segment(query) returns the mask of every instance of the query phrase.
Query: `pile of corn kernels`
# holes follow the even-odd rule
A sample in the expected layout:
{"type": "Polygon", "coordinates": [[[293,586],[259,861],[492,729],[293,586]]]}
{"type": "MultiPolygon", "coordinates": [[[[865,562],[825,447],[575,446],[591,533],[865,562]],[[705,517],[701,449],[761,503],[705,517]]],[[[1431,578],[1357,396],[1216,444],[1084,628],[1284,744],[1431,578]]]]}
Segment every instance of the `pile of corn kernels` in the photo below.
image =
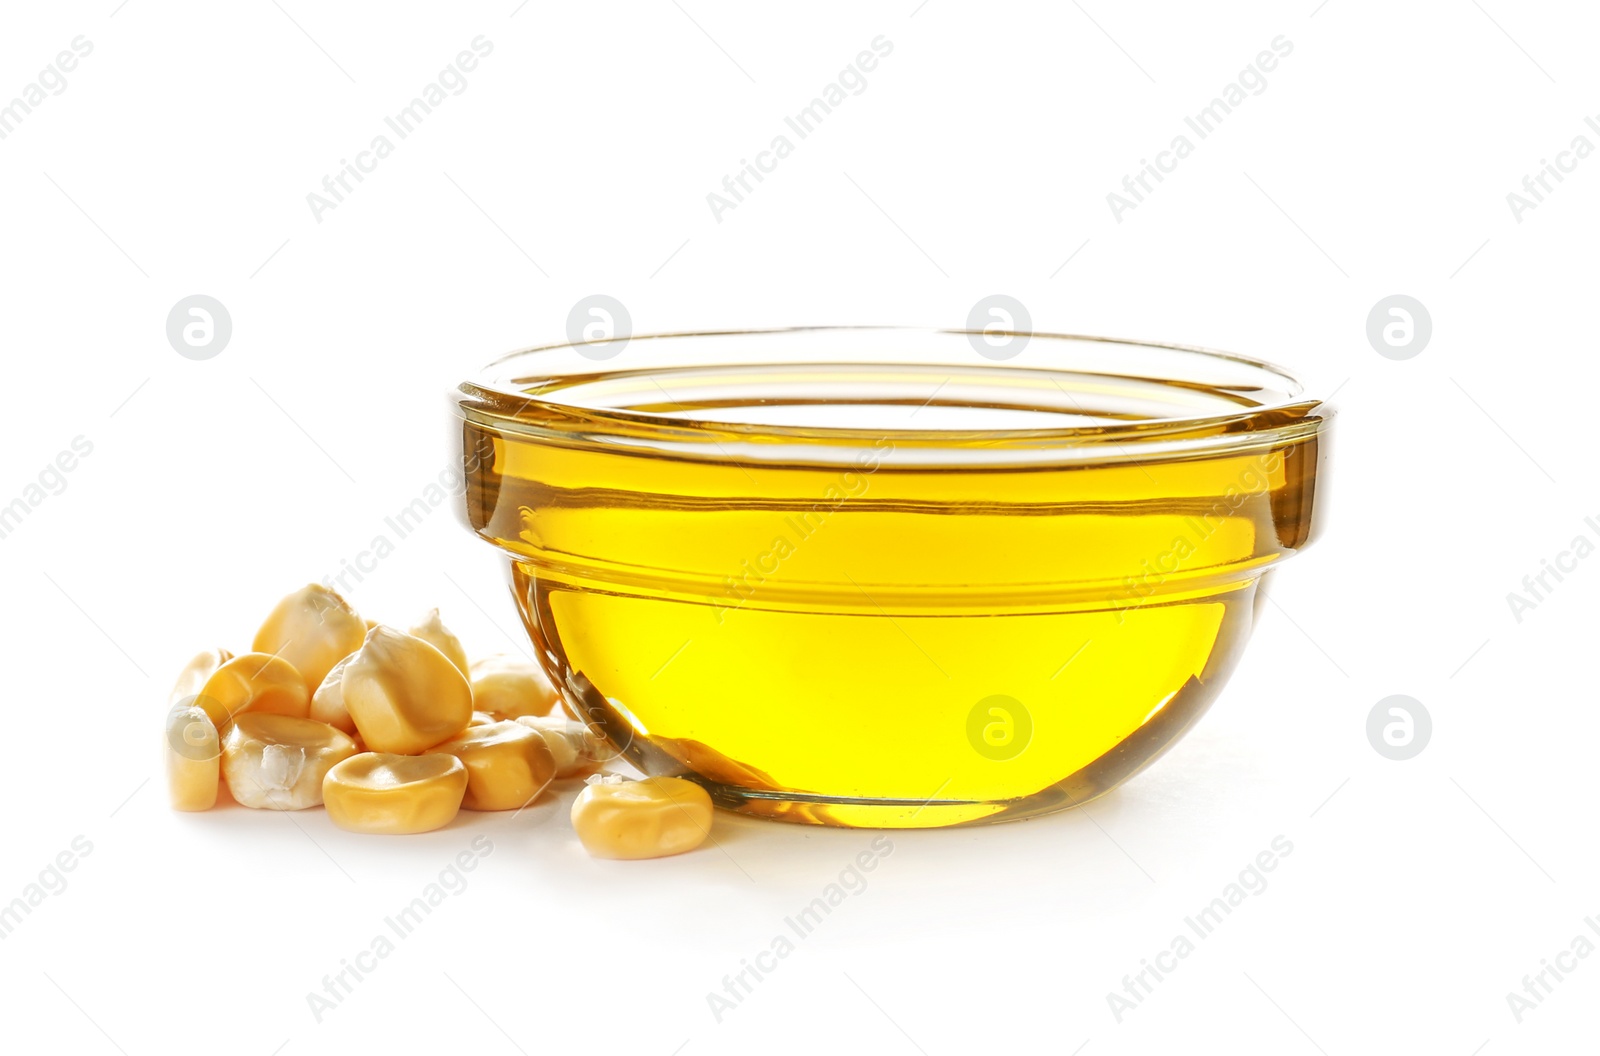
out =
{"type": "Polygon", "coordinates": [[[460,811],[521,811],[561,780],[588,778],[570,813],[574,830],[590,854],[610,858],[650,858],[690,851],[708,837],[713,808],[703,787],[672,776],[634,781],[597,773],[611,750],[588,726],[567,716],[559,694],[541,667],[520,657],[500,655],[469,662],[461,642],[442,622],[437,609],[406,632],[364,620],[339,594],[313,583],[281,599],[255,634],[251,652],[235,656],[222,648],[203,651],[186,665],[171,693],[165,734],[167,770],[172,806],[181,811],[210,810],[224,785],[236,802],[255,809],[297,810],[324,805],[333,824],[353,832],[389,834],[425,833],[448,825],[460,811]]]}

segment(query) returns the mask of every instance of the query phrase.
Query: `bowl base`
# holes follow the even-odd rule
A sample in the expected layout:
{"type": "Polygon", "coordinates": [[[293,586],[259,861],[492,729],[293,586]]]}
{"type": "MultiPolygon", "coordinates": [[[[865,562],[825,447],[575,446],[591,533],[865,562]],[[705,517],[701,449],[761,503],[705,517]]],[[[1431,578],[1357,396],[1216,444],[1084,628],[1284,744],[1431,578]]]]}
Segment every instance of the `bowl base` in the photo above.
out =
{"type": "MultiPolygon", "coordinates": [[[[942,787],[925,800],[854,798],[739,786],[713,780],[673,767],[672,775],[692,780],[706,788],[716,806],[750,816],[792,823],[852,828],[901,829],[953,827],[1021,820],[1081,807],[1114,789],[1158,759],[1203,716],[1215,696],[1214,689],[1192,677],[1166,709],[1113,750],[1066,778],[1032,794],[1005,800],[965,800],[941,798],[942,787]]],[[[651,753],[627,753],[649,768],[651,753]]]]}
{"type": "Polygon", "coordinates": [[[733,621],[648,678],[628,662],[650,633],[681,642],[690,635],[679,613],[694,613],[694,605],[571,590],[520,563],[513,571],[513,590],[533,642],[563,692],[564,705],[634,767],[651,776],[680,776],[700,783],[723,809],[786,822],[860,828],[931,828],[1015,820],[1077,807],[1114,788],[1160,756],[1201,717],[1233,669],[1253,623],[1257,581],[1246,581],[1202,600],[1112,613],[1065,613],[984,619],[923,617],[915,636],[946,657],[972,658],[951,668],[977,673],[953,691],[919,652],[902,664],[818,665],[829,638],[853,642],[853,656],[890,656],[900,622],[876,617],[746,612],[743,619],[761,621],[759,641],[742,640],[733,621]],[[757,654],[770,660],[780,648],[795,648],[797,658],[781,678],[749,659],[757,654]],[[630,644],[626,650],[597,650],[591,628],[604,628],[630,644]],[[982,695],[992,671],[1004,672],[1018,695],[982,695]],[[1072,653],[1065,643],[1094,637],[1095,648],[1072,653]],[[991,742],[995,729],[1013,736],[991,742]]]}

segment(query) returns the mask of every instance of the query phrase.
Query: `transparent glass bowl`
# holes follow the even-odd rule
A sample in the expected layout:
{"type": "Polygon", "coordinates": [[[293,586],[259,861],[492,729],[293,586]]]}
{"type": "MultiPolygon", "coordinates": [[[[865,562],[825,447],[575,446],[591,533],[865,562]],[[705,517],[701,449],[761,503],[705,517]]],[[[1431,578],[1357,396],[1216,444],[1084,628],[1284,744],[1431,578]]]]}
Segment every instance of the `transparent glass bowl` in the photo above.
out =
{"type": "Polygon", "coordinates": [[[535,349],[504,357],[458,388],[467,524],[508,557],[513,594],[532,641],[575,715],[593,723],[643,772],[691,777],[727,809],[790,821],[857,827],[931,827],[1019,818],[1078,805],[1115,787],[1155,759],[1198,719],[1234,668],[1253,624],[1262,580],[1317,532],[1316,486],[1331,412],[1278,367],[1201,349],[1073,336],[872,328],[833,328],[657,336],[535,349]]]}

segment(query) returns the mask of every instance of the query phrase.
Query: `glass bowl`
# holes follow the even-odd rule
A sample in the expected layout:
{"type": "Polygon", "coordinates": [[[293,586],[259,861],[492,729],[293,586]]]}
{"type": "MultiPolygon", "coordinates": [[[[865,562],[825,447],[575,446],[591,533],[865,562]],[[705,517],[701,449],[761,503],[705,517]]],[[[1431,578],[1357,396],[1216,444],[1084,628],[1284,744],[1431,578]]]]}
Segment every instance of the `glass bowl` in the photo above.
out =
{"type": "Polygon", "coordinates": [[[468,525],[508,557],[513,596],[535,648],[575,715],[594,725],[641,771],[699,781],[722,807],[767,818],[850,827],[930,827],[1014,819],[1080,805],[1139,772],[1195,724],[1235,666],[1253,625],[1264,578],[1317,532],[1317,479],[1331,412],[1281,369],[1252,359],[1193,348],[1065,335],[875,328],[817,328],[639,337],[531,349],[502,358],[457,390],[468,525]]]}

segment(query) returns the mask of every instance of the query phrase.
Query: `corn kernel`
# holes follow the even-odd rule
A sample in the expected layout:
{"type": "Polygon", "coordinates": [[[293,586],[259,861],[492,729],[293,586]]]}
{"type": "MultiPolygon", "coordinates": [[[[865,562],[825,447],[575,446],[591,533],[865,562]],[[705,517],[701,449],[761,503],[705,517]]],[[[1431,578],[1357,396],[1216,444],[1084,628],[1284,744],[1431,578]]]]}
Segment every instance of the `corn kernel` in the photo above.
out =
{"type": "Polygon", "coordinates": [[[544,715],[549,713],[557,701],[557,691],[541,667],[522,657],[503,654],[482,658],[470,666],[470,676],[474,707],[503,719],[512,719],[526,715],[544,715]]]}
{"type": "Polygon", "coordinates": [[[457,736],[431,749],[431,753],[448,754],[458,758],[467,768],[468,785],[462,805],[467,809],[485,811],[518,809],[533,801],[554,777],[555,763],[551,750],[543,737],[535,731],[511,721],[503,721],[479,726],[470,726],[457,736]]]}
{"type": "Polygon", "coordinates": [[[458,637],[449,630],[442,622],[439,609],[434,608],[419,622],[409,629],[408,633],[425,641],[437,648],[461,671],[463,677],[469,677],[469,666],[464,648],[458,637]]]}
{"type": "Polygon", "coordinates": [[[464,731],[473,712],[470,687],[460,672],[437,648],[418,638],[381,625],[368,634],[364,644],[346,665],[340,689],[344,704],[366,746],[373,751],[416,755],[464,731]]]}
{"type": "Polygon", "coordinates": [[[615,754],[603,740],[584,724],[559,715],[543,716],[522,716],[513,721],[536,731],[543,736],[551,751],[555,762],[555,778],[563,778],[585,775],[598,769],[601,764],[615,754]]]}
{"type": "Polygon", "coordinates": [[[339,661],[328,673],[312,695],[309,707],[308,717],[331,725],[345,733],[354,735],[357,731],[354,722],[343,702],[342,681],[344,671],[354,654],[352,653],[339,661]]]}
{"type": "Polygon", "coordinates": [[[315,692],[331,669],[339,660],[361,647],[366,631],[364,622],[340,595],[318,584],[311,584],[282,598],[255,635],[253,651],[280,655],[304,675],[308,695],[315,692]]]}
{"type": "Polygon", "coordinates": [[[218,795],[220,775],[220,743],[217,729],[202,707],[180,703],[173,706],[168,715],[165,736],[165,755],[170,802],[175,809],[185,811],[204,811],[214,806],[218,795]]]}
{"type": "Polygon", "coordinates": [[[457,757],[444,753],[415,756],[366,752],[349,757],[331,768],[323,779],[322,794],[331,821],[340,828],[357,832],[384,834],[407,834],[427,832],[443,827],[456,817],[468,786],[468,771],[457,757]]]}
{"type": "Polygon", "coordinates": [[[216,670],[233,657],[232,653],[225,649],[215,648],[205,650],[195,655],[183,668],[169,695],[169,706],[188,702],[190,698],[200,693],[205,683],[216,670]]]}
{"type": "Polygon", "coordinates": [[[244,806],[263,809],[298,810],[323,803],[323,779],[333,766],[357,753],[353,739],[327,724],[278,714],[239,714],[227,732],[222,746],[222,770],[233,798],[244,806]]]}
{"type": "Polygon", "coordinates": [[[219,731],[243,711],[303,718],[308,714],[309,695],[300,672],[280,657],[262,653],[247,653],[223,663],[206,681],[192,703],[202,708],[219,731]]]}
{"type": "Polygon", "coordinates": [[[680,778],[652,777],[637,781],[592,781],[579,794],[572,807],[571,820],[579,839],[591,856],[615,859],[641,859],[668,856],[692,850],[708,837],[712,819],[712,805],[708,793],[698,785],[680,778]]]}
{"type": "Polygon", "coordinates": [[[474,710],[469,721],[469,727],[491,724],[495,722],[502,721],[489,713],[482,711],[474,710]]]}

